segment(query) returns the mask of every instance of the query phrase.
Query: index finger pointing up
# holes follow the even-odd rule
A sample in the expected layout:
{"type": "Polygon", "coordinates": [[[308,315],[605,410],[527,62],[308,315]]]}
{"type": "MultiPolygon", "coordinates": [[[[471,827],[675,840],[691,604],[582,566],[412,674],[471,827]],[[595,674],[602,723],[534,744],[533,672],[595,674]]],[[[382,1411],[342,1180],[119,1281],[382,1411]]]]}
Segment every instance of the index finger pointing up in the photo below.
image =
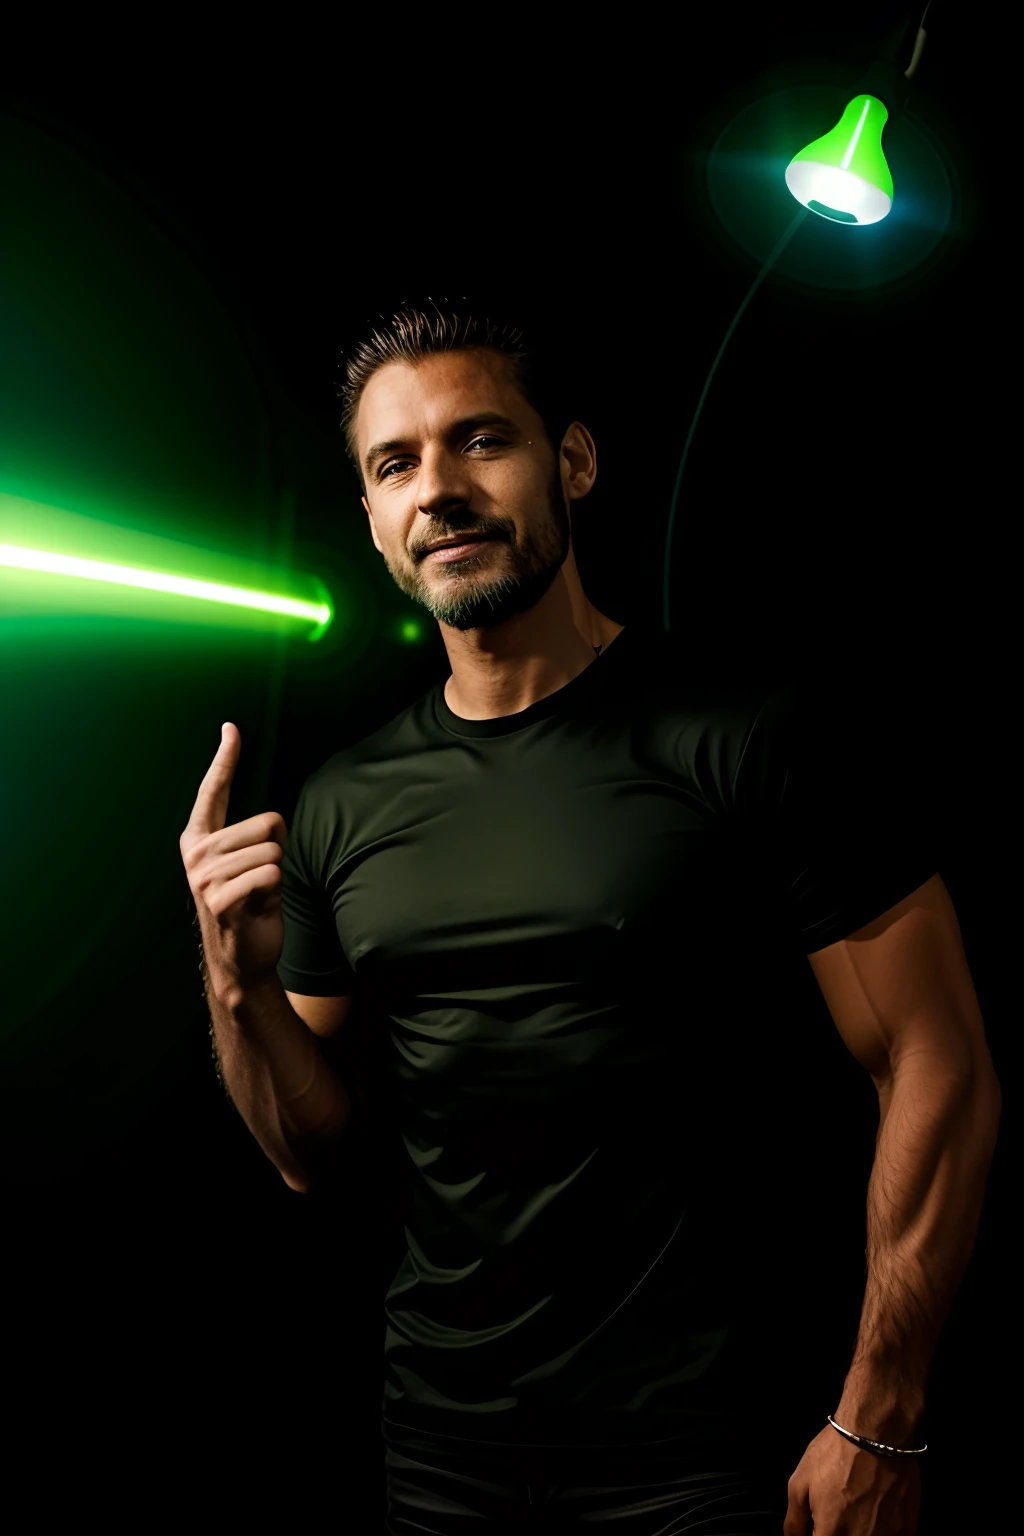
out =
{"type": "Polygon", "coordinates": [[[220,745],[201,783],[186,830],[199,835],[221,830],[225,825],[232,781],[240,754],[240,733],[232,722],[222,724],[220,745]]]}

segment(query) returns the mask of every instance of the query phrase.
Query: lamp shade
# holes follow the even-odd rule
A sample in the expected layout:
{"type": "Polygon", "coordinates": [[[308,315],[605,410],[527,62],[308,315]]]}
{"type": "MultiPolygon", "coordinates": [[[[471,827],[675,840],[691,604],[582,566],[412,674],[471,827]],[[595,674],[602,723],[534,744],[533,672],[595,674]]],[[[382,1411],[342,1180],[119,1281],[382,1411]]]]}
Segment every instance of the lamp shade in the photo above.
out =
{"type": "Polygon", "coordinates": [[[847,224],[875,224],[887,215],[893,203],[893,181],[881,146],[882,131],[889,115],[883,103],[871,94],[860,94],[851,100],[834,128],[795,155],[786,169],[785,180],[792,195],[807,208],[825,218],[847,224]]]}

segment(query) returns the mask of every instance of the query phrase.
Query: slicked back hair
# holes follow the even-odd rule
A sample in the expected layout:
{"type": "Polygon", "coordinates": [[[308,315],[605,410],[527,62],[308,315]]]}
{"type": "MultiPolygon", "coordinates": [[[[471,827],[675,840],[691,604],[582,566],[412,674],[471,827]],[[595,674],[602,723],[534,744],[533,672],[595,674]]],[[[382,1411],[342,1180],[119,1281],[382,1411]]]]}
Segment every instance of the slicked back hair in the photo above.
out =
{"type": "Polygon", "coordinates": [[[540,342],[519,319],[497,318],[476,307],[428,301],[424,304],[403,304],[389,317],[382,317],[346,355],[344,377],[337,388],[347,454],[363,480],[355,443],[355,421],[362,392],[375,372],[394,361],[415,364],[430,355],[464,350],[487,349],[507,359],[516,383],[524,397],[539,414],[555,451],[573,417],[565,414],[561,404],[562,391],[552,359],[545,355],[540,342]]]}

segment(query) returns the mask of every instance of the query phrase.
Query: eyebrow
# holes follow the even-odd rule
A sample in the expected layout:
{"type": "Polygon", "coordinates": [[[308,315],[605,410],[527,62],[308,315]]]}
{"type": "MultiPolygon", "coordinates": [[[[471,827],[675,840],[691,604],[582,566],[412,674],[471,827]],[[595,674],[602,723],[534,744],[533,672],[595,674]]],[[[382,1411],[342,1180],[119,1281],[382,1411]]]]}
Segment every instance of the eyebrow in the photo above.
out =
{"type": "MultiPolygon", "coordinates": [[[[520,435],[520,428],[509,418],[497,412],[479,412],[452,424],[445,433],[445,437],[450,440],[460,438],[484,426],[500,426],[511,434],[520,435]]],[[[365,461],[366,473],[371,473],[381,459],[394,452],[408,448],[410,439],[397,438],[378,442],[368,450],[365,461]]]]}

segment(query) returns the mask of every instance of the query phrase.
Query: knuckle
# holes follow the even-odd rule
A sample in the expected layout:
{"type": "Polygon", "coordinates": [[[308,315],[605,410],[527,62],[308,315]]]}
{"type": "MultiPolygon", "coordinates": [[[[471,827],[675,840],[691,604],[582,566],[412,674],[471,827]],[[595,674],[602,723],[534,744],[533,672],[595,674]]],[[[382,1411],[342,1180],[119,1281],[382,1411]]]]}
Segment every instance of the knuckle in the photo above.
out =
{"type": "Polygon", "coordinates": [[[197,869],[203,859],[206,850],[204,844],[201,840],[191,844],[184,854],[185,864],[190,873],[197,869]]]}

